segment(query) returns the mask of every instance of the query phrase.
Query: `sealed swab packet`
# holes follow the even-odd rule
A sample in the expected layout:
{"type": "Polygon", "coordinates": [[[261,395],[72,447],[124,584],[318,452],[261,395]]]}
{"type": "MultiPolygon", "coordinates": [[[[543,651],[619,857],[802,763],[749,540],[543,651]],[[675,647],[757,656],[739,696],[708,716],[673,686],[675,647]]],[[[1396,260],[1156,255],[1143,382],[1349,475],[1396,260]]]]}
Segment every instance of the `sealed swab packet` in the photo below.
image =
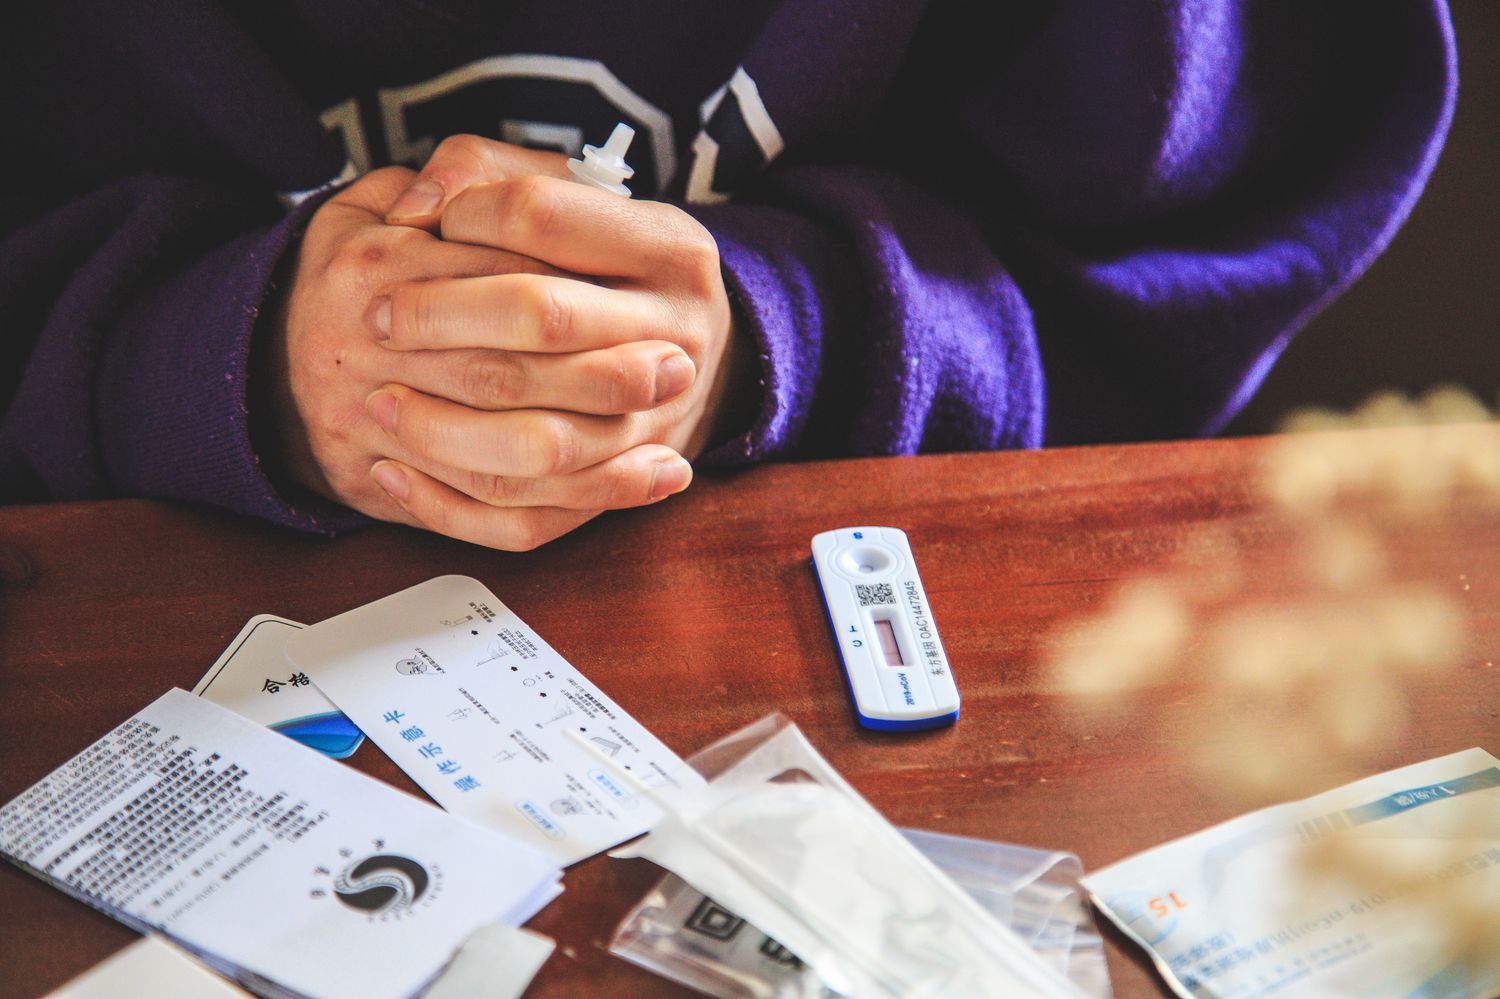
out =
{"type": "MultiPolygon", "coordinates": [[[[778,941],[669,873],[625,916],[611,943],[610,952],[657,974],[720,999],[826,999],[833,995],[803,961],[778,941]]],[[[1085,894],[1078,883],[1083,865],[1070,854],[902,828],[900,832],[945,874],[1052,965],[1095,999],[1108,999],[1111,993],[1103,947],[1085,894]]]]}
{"type": "Polygon", "coordinates": [[[807,964],[834,994],[863,996],[1083,997],[1085,992],[1046,961],[934,865],[847,784],[786,718],[775,714],[708,749],[696,759],[714,777],[703,789],[642,787],[666,814],[650,833],[612,855],[649,858],[761,930],[807,964]]]}
{"type": "Polygon", "coordinates": [[[1160,846],[1100,870],[1081,879],[1101,909],[1146,950],[1174,992],[1179,996],[1296,999],[1317,996],[1357,996],[1363,999],[1478,999],[1500,995],[1500,760],[1481,749],[1470,749],[1361,780],[1304,800],[1267,808],[1160,846]]]}

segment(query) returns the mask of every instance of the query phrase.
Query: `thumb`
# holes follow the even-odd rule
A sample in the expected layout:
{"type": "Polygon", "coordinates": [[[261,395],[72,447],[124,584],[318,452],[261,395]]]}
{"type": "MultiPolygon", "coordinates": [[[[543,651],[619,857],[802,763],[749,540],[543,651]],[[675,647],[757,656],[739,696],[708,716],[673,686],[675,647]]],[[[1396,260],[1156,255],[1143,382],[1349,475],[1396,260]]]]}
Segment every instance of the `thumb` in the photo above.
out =
{"type": "Polygon", "coordinates": [[[437,231],[443,210],[449,201],[471,186],[499,181],[518,176],[537,175],[567,178],[566,157],[562,154],[529,149],[469,134],[450,136],[439,144],[427,163],[386,214],[386,222],[437,231]]]}

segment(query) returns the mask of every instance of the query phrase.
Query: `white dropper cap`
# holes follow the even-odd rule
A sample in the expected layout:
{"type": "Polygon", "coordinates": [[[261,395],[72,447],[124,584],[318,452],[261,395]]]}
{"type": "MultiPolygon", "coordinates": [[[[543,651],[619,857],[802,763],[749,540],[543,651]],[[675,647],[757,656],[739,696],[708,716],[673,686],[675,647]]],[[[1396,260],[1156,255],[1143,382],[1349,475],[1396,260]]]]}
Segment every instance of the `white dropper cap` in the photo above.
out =
{"type": "Polygon", "coordinates": [[[635,130],[623,122],[617,124],[603,148],[590,145],[583,146],[583,159],[573,158],[567,164],[575,182],[582,183],[629,198],[632,192],[621,182],[633,176],[634,170],[624,159],[635,134],[635,130]]]}

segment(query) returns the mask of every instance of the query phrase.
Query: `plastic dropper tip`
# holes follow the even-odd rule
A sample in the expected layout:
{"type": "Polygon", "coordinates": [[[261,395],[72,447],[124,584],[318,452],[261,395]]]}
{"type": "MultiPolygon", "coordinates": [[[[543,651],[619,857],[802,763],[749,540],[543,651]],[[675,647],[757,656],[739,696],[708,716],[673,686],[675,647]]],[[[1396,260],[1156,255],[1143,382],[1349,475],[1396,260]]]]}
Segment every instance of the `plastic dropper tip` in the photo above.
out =
{"type": "Polygon", "coordinates": [[[600,151],[604,156],[623,159],[633,140],[636,131],[626,123],[621,122],[616,125],[604,146],[600,151]]]}
{"type": "Polygon", "coordinates": [[[632,127],[619,122],[602,148],[586,144],[582,150],[582,157],[569,160],[567,165],[575,181],[629,198],[631,191],[621,182],[632,177],[635,171],[624,159],[635,133],[632,127]]]}

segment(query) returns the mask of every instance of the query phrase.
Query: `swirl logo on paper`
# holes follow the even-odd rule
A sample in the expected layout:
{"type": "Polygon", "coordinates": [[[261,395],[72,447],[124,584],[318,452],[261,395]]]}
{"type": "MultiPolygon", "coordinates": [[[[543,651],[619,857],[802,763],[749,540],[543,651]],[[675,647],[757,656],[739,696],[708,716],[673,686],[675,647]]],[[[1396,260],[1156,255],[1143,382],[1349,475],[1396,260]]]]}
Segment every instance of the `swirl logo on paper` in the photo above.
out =
{"type": "Polygon", "coordinates": [[[349,908],[373,915],[398,914],[411,908],[426,892],[430,879],[425,868],[415,860],[395,854],[376,854],[347,867],[336,876],[333,882],[333,890],[339,901],[349,908]]]}
{"type": "Polygon", "coordinates": [[[310,897],[314,899],[334,898],[344,908],[374,921],[384,922],[406,918],[431,905],[441,892],[442,874],[436,865],[421,862],[405,855],[385,850],[385,840],[373,840],[374,852],[359,854],[348,848],[338,850],[345,866],[336,870],[331,866],[317,866],[314,873],[322,883],[311,890],[310,897]]]}

